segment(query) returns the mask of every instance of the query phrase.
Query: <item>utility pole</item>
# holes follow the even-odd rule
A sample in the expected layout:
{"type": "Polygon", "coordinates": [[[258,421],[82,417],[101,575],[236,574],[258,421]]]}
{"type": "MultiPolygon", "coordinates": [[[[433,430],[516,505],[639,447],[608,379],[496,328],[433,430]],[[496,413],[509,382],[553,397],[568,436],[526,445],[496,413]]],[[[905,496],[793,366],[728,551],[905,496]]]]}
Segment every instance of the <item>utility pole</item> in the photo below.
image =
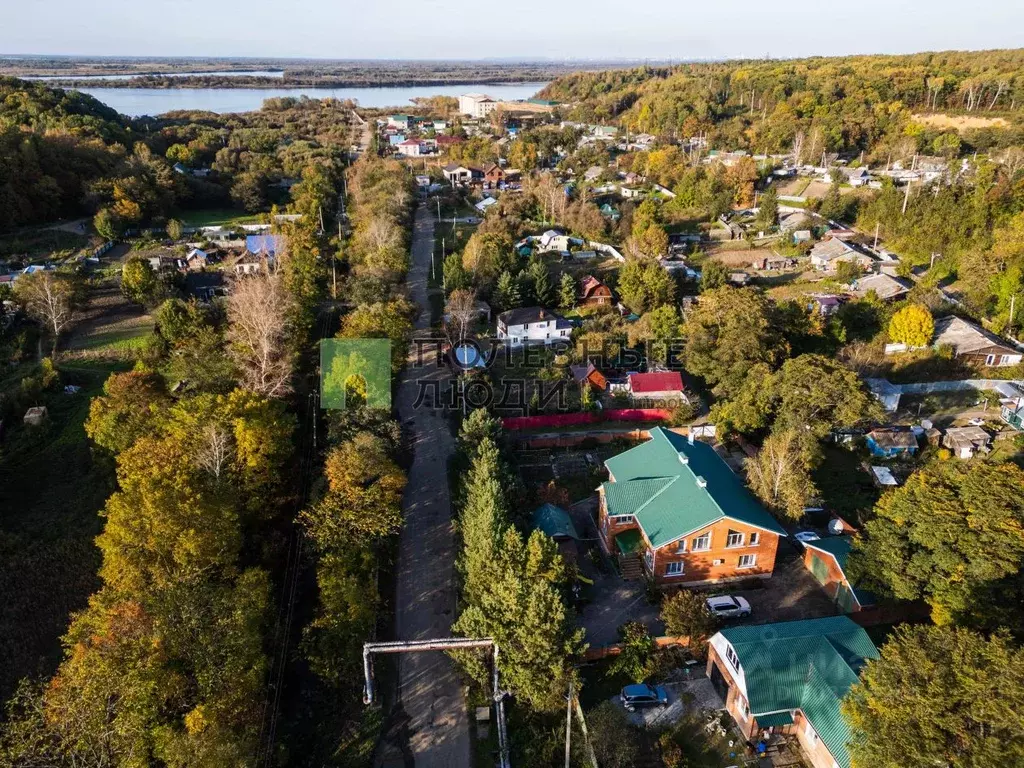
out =
{"type": "Polygon", "coordinates": [[[873,249],[877,251],[878,247],[879,236],[880,228],[880,222],[876,222],[876,226],[874,240],[873,249]]]}
{"type": "Polygon", "coordinates": [[[1011,297],[1009,319],[1008,326],[1012,334],[1015,312],[1015,304],[1016,294],[1013,294],[1011,297]]]}
{"type": "Polygon", "coordinates": [[[908,178],[906,187],[906,191],[902,207],[901,215],[905,215],[910,195],[911,182],[908,178]]]}
{"type": "Polygon", "coordinates": [[[441,221],[441,212],[440,201],[440,197],[438,194],[437,198],[438,220],[439,224],[441,221]]]}

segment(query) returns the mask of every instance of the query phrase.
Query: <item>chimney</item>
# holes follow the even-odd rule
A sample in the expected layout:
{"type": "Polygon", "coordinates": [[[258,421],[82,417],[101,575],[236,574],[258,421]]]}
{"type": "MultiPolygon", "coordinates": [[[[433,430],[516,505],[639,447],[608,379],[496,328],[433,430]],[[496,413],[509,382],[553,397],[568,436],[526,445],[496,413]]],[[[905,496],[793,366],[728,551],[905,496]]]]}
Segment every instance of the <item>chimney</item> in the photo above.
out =
{"type": "Polygon", "coordinates": [[[701,488],[706,488],[707,484],[706,479],[702,476],[696,476],[696,482],[697,486],[701,488]]]}
{"type": "Polygon", "coordinates": [[[688,442],[691,447],[694,443],[694,428],[691,426],[688,431],[688,442]]]}
{"type": "Polygon", "coordinates": [[[685,455],[681,453],[679,455],[679,459],[680,463],[684,465],[688,465],[689,463],[689,458],[685,455]]]}

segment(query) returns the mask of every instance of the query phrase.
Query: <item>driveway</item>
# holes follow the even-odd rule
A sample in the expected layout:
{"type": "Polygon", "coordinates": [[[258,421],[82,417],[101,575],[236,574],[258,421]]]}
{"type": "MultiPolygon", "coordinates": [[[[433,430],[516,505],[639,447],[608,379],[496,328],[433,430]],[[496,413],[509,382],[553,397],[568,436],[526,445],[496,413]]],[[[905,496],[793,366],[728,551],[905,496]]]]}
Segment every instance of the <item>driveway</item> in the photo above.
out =
{"type": "MultiPolygon", "coordinates": [[[[404,527],[400,535],[395,606],[396,640],[415,640],[449,637],[455,614],[456,595],[454,573],[455,547],[451,529],[452,513],[446,465],[455,448],[443,409],[414,408],[421,379],[444,380],[449,373],[429,360],[418,365],[410,364],[405,367],[397,395],[398,412],[414,455],[403,497],[404,527]]],[[[375,763],[382,767],[462,768],[471,764],[469,724],[462,687],[450,659],[443,652],[418,652],[398,655],[397,695],[375,763]]],[[[412,246],[412,263],[408,278],[411,297],[421,310],[415,323],[416,335],[428,333],[430,316],[426,293],[433,240],[433,220],[421,204],[416,213],[412,246]]]]}
{"type": "MultiPolygon", "coordinates": [[[[628,722],[638,728],[653,729],[663,728],[676,722],[688,713],[704,710],[722,710],[726,706],[707,677],[701,676],[691,681],[678,683],[661,683],[668,693],[669,703],[666,707],[652,707],[638,709],[634,712],[625,712],[628,722]]],[[[622,707],[618,694],[609,700],[617,707],[622,707]]]]}
{"type": "Polygon", "coordinates": [[[618,642],[618,627],[628,621],[639,621],[646,625],[653,636],[663,634],[664,625],[659,618],[659,606],[647,603],[644,581],[624,581],[601,550],[597,540],[598,533],[594,520],[598,497],[592,496],[571,506],[568,510],[581,537],[578,564],[582,575],[594,581],[593,586],[586,585],[586,596],[590,601],[580,608],[577,621],[586,631],[586,641],[592,649],[618,642]],[[600,556],[601,566],[595,565],[583,550],[588,549],[600,556]]]}
{"type": "Polygon", "coordinates": [[[814,577],[803,565],[801,552],[786,540],[781,540],[772,579],[762,582],[762,588],[742,590],[730,590],[728,585],[722,585],[714,593],[726,593],[745,597],[752,607],[751,618],[730,623],[741,623],[758,624],[833,616],[838,613],[834,604],[814,577]]]}

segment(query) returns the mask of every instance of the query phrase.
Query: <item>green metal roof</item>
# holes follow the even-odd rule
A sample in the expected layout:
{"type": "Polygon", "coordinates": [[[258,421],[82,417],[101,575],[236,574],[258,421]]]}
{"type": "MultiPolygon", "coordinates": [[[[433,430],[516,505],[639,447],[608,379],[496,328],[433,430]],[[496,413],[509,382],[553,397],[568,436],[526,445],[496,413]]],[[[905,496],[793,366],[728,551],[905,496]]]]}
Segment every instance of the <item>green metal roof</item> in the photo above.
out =
{"type": "Polygon", "coordinates": [[[805,545],[833,556],[840,568],[844,571],[846,566],[847,558],[852,548],[852,538],[849,536],[835,536],[824,538],[809,542],[805,542],[805,545]]]}
{"type": "Polygon", "coordinates": [[[565,510],[555,505],[549,504],[544,504],[532,513],[533,526],[552,538],[567,537],[578,540],[579,536],[569,513],[565,510]]]}
{"type": "Polygon", "coordinates": [[[858,672],[867,659],[878,659],[878,652],[865,631],[844,615],[793,622],[727,628],[720,633],[732,646],[742,667],[751,711],[761,724],[758,712],[772,713],[800,708],[836,761],[844,768],[850,768],[850,759],[847,746],[851,734],[840,712],[840,702],[858,678],[858,672]]]}
{"type": "Polygon", "coordinates": [[[691,444],[687,438],[660,427],[651,430],[651,440],[604,462],[615,480],[603,484],[609,515],[633,515],[654,547],[659,547],[724,518],[729,518],[785,536],[786,532],[746,489],[742,481],[707,443],[696,441],[691,444]]]}
{"type": "Polygon", "coordinates": [[[620,553],[627,555],[637,551],[642,548],[642,541],[641,534],[635,529],[630,529],[615,536],[615,542],[620,553]]]}
{"type": "Polygon", "coordinates": [[[793,723],[793,717],[789,711],[780,712],[762,715],[756,717],[759,728],[765,729],[771,727],[778,727],[788,725],[793,723]]]}

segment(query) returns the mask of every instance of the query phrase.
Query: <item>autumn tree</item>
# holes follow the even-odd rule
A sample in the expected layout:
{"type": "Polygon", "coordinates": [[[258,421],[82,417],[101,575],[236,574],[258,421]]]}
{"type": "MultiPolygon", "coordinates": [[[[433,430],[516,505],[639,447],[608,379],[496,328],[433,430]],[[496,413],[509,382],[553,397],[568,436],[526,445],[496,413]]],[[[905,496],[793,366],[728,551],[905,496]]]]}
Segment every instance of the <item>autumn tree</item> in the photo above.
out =
{"type": "Polygon", "coordinates": [[[184,234],[184,225],[180,220],[172,218],[168,220],[166,227],[167,234],[170,239],[176,242],[182,239],[184,234]]]}
{"type": "Polygon", "coordinates": [[[476,295],[472,290],[459,289],[451,292],[448,297],[445,307],[445,321],[450,339],[454,341],[468,338],[471,330],[479,317],[478,313],[476,295]]]}
{"type": "Polygon", "coordinates": [[[662,601],[660,616],[665,625],[666,634],[675,637],[684,637],[688,639],[688,646],[692,651],[701,653],[707,641],[715,631],[716,625],[715,619],[709,613],[703,596],[687,589],[680,589],[662,601]]]}
{"type": "Polygon", "coordinates": [[[391,342],[392,371],[397,372],[404,364],[413,327],[412,318],[416,309],[405,298],[396,298],[391,300],[358,307],[343,319],[342,326],[337,335],[338,338],[388,338],[391,342]]]}
{"type": "Polygon", "coordinates": [[[465,269],[473,274],[479,282],[486,282],[494,278],[503,271],[515,269],[517,258],[514,253],[512,240],[504,235],[493,232],[475,232],[466,244],[462,257],[462,262],[465,269]]]}
{"type": "Polygon", "coordinates": [[[1006,580],[1016,578],[1024,564],[1024,500],[1019,491],[1024,485],[1024,470],[1011,463],[941,462],[930,464],[912,475],[903,486],[882,496],[875,507],[875,518],[869,521],[850,558],[851,572],[879,591],[904,600],[925,600],[930,606],[936,624],[968,623],[986,627],[1002,625],[1007,606],[1020,599],[1019,591],[1006,580]]]}
{"type": "Polygon", "coordinates": [[[124,451],[142,436],[154,433],[170,401],[163,379],[152,371],[134,370],[126,373],[114,373],[104,382],[103,395],[95,397],[90,403],[89,415],[84,425],[86,433],[94,442],[114,454],[124,451]]]}
{"type": "Polygon", "coordinates": [[[752,289],[719,288],[702,295],[701,301],[688,313],[683,327],[686,367],[689,372],[702,377],[711,385],[715,394],[720,397],[728,397],[741,389],[752,366],[762,362],[772,368],[787,353],[787,345],[779,332],[773,305],[764,295],[752,289]]]}
{"type": "Polygon", "coordinates": [[[774,432],[767,438],[755,457],[746,464],[748,481],[752,491],[770,508],[793,520],[800,519],[809,501],[817,492],[810,476],[806,442],[807,437],[794,427],[774,432]]]}
{"type": "Polygon", "coordinates": [[[314,227],[313,218],[305,218],[299,221],[286,223],[282,229],[280,252],[276,254],[277,270],[281,277],[287,298],[281,306],[284,313],[281,319],[287,321],[288,339],[294,351],[299,349],[306,341],[315,321],[317,306],[324,296],[326,272],[322,242],[314,227]]]}
{"type": "Polygon", "coordinates": [[[949,768],[982,768],[986,766],[1024,764],[1024,652],[1002,631],[987,638],[965,628],[901,625],[881,648],[880,658],[868,661],[857,684],[849,690],[841,709],[851,729],[850,752],[854,768],[902,768],[906,766],[943,766],[949,768]]]}
{"type": "Polygon", "coordinates": [[[785,362],[769,383],[762,382],[759,386],[769,389],[773,400],[775,428],[808,430],[818,438],[823,438],[834,429],[880,420],[882,416],[880,405],[856,374],[834,359],[820,355],[800,355],[785,362]]]}
{"type": "Polygon", "coordinates": [[[889,337],[891,342],[905,344],[909,347],[924,347],[930,343],[934,333],[934,322],[930,311],[922,304],[908,304],[893,315],[889,325],[889,337]]]}
{"type": "Polygon", "coordinates": [[[155,299],[159,288],[158,278],[149,261],[138,256],[127,259],[122,268],[121,277],[121,291],[128,300],[137,304],[148,304],[155,299]]]}
{"type": "Polygon", "coordinates": [[[52,338],[55,353],[60,335],[72,325],[75,310],[82,305],[84,298],[84,287],[77,275],[51,270],[39,270],[19,277],[15,284],[14,291],[15,298],[24,306],[26,312],[46,329],[52,338]]]}
{"type": "Polygon", "coordinates": [[[617,288],[623,302],[634,312],[643,313],[663,305],[672,303],[675,295],[675,284],[671,276],[655,259],[635,259],[626,261],[619,272],[617,288]]]}
{"type": "Polygon", "coordinates": [[[291,391],[291,380],[293,369],[292,354],[287,342],[287,320],[292,304],[279,275],[266,273],[240,277],[234,281],[228,299],[228,329],[227,336],[231,353],[239,369],[244,386],[256,393],[270,397],[279,397],[291,391]]]}
{"type": "Polygon", "coordinates": [[[775,187],[771,186],[761,195],[758,204],[758,213],[754,224],[763,231],[768,231],[776,226],[778,219],[779,206],[778,201],[778,193],[775,187]]]}
{"type": "Polygon", "coordinates": [[[720,261],[716,259],[708,259],[701,263],[700,278],[700,289],[702,293],[724,287],[729,285],[729,272],[727,267],[720,261]]]}

